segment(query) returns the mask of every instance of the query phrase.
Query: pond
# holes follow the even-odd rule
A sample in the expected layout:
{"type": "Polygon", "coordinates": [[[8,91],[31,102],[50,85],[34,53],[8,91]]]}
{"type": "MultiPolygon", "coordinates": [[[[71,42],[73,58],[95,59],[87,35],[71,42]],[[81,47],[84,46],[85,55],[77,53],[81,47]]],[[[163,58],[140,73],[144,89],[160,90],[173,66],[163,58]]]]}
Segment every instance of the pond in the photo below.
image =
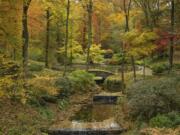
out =
{"type": "Polygon", "coordinates": [[[81,108],[79,112],[78,112],[73,116],[69,119],[72,121],[83,122],[101,122],[105,120],[110,119],[115,115],[116,111],[116,109],[117,105],[105,104],[88,104],[90,105],[86,105],[81,108]]]}

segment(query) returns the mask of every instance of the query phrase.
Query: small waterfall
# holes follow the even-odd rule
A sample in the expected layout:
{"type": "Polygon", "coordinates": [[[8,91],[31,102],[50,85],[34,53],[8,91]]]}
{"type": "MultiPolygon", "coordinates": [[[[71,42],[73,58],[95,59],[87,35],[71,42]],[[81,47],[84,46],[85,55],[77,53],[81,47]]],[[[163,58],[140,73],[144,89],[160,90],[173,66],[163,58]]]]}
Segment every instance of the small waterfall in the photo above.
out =
{"type": "Polygon", "coordinates": [[[113,117],[115,116],[116,112],[116,105],[114,104],[95,104],[91,105],[87,105],[85,106],[71,118],[70,119],[66,124],[67,126],[56,130],[52,130],[52,132],[48,135],[118,135],[123,132],[123,130],[118,124],[113,117]]]}

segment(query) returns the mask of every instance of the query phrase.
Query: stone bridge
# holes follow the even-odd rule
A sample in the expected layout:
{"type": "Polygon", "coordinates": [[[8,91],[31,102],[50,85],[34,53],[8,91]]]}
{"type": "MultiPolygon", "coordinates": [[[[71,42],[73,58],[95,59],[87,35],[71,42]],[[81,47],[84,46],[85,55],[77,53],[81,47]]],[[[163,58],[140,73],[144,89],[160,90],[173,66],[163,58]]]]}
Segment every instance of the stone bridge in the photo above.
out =
{"type": "Polygon", "coordinates": [[[116,75],[113,73],[108,71],[95,69],[91,69],[89,70],[88,71],[88,72],[94,74],[95,76],[95,80],[97,84],[102,84],[106,79],[108,77],[112,75],[116,75]]]}

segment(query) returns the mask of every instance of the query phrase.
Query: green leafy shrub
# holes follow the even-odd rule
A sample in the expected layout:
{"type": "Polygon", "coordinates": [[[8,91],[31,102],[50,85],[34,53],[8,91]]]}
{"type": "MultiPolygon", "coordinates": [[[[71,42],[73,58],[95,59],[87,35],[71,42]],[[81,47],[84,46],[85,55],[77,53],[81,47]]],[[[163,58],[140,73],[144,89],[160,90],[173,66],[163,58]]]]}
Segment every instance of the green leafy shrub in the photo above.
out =
{"type": "Polygon", "coordinates": [[[150,121],[150,126],[155,127],[161,127],[159,128],[166,127],[171,127],[172,125],[172,121],[165,115],[157,115],[157,116],[152,118],[150,121]]]}
{"type": "Polygon", "coordinates": [[[168,70],[169,68],[169,66],[168,65],[163,63],[164,64],[156,64],[152,66],[152,70],[154,74],[156,74],[163,73],[163,72],[168,70]]]}
{"type": "Polygon", "coordinates": [[[69,104],[68,100],[66,99],[61,99],[63,100],[59,100],[58,103],[58,107],[61,111],[62,110],[66,109],[69,104]]]}
{"type": "Polygon", "coordinates": [[[38,110],[40,114],[43,118],[51,120],[54,116],[54,114],[52,110],[51,110],[47,107],[39,107],[38,110]]]}
{"type": "Polygon", "coordinates": [[[127,91],[128,103],[130,116],[133,118],[138,118],[146,120],[150,119],[155,116],[159,113],[167,113],[173,110],[178,110],[179,107],[180,109],[180,77],[176,76],[173,77],[169,76],[162,78],[158,79],[154,79],[143,81],[138,82],[132,85],[127,91]]]}
{"type": "Polygon", "coordinates": [[[180,64],[174,64],[175,69],[180,69],[180,64]]]}
{"type": "Polygon", "coordinates": [[[72,86],[72,87],[74,90],[75,91],[85,92],[90,90],[94,90],[93,89],[95,85],[94,79],[94,75],[82,70],[78,70],[73,72],[67,77],[70,79],[72,86]]]}
{"type": "Polygon", "coordinates": [[[125,88],[125,84],[123,84],[120,77],[118,76],[109,76],[106,80],[105,79],[104,86],[107,90],[112,91],[121,91],[124,86],[125,88]]]}
{"type": "Polygon", "coordinates": [[[78,71],[75,71],[71,73],[65,78],[61,78],[56,81],[56,85],[60,90],[60,96],[67,97],[74,93],[75,92],[85,92],[91,90],[93,90],[94,89],[96,85],[94,81],[94,76],[91,74],[85,71],[81,70],[76,70],[78,71]]]}
{"type": "Polygon", "coordinates": [[[151,119],[149,123],[151,127],[158,127],[160,128],[165,127],[172,128],[177,126],[180,125],[180,114],[179,114],[176,112],[171,112],[167,114],[159,114],[151,119]]]}
{"type": "Polygon", "coordinates": [[[137,65],[139,65],[143,66],[144,64],[143,60],[139,60],[135,61],[136,66],[137,65]]]}
{"type": "Polygon", "coordinates": [[[29,70],[32,71],[42,71],[44,67],[44,65],[43,64],[39,62],[31,61],[28,66],[29,70]]]}
{"type": "MultiPolygon", "coordinates": [[[[43,51],[45,51],[41,48],[33,47],[28,48],[30,49],[29,53],[30,51],[29,55],[30,59],[34,60],[35,61],[39,61],[43,62],[44,60],[44,56],[43,51]]],[[[39,45],[38,43],[37,46],[39,45]]]]}
{"type": "Polygon", "coordinates": [[[71,82],[69,78],[65,77],[65,78],[62,77],[60,78],[56,81],[56,85],[59,89],[59,94],[60,92],[59,96],[65,98],[71,95],[72,93],[73,95],[73,91],[71,82]]]}
{"type": "Polygon", "coordinates": [[[173,112],[168,113],[167,116],[172,122],[172,127],[175,127],[180,125],[180,113],[178,112],[173,111],[173,112]]]}

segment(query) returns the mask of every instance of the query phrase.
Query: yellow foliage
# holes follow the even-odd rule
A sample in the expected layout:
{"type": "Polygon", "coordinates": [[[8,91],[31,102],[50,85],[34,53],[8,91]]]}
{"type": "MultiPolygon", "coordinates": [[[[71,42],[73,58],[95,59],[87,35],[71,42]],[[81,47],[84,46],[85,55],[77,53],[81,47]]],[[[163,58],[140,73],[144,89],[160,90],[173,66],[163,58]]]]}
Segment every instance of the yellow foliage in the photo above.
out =
{"type": "Polygon", "coordinates": [[[90,49],[90,56],[93,61],[93,62],[98,63],[102,62],[104,60],[104,56],[103,55],[105,52],[105,50],[101,49],[101,44],[95,45],[97,44],[93,44],[90,49]]]}
{"type": "Polygon", "coordinates": [[[0,98],[4,96],[4,92],[2,91],[0,91],[0,98]]]}
{"type": "Polygon", "coordinates": [[[158,37],[156,33],[155,32],[143,31],[145,32],[140,32],[137,30],[133,30],[129,32],[128,32],[123,35],[122,34],[122,39],[123,41],[126,45],[126,51],[128,55],[137,57],[140,56],[146,56],[150,54],[156,47],[155,43],[154,42],[158,37]]]}
{"type": "Polygon", "coordinates": [[[122,13],[115,13],[111,14],[108,18],[108,20],[112,23],[118,24],[119,25],[123,25],[125,20],[124,18],[124,14],[122,13]]]}
{"type": "Polygon", "coordinates": [[[4,96],[3,97],[11,98],[16,96],[18,98],[25,98],[25,95],[23,87],[21,80],[21,79],[18,78],[17,80],[13,79],[12,76],[4,76],[6,77],[1,77],[0,80],[0,97],[4,96]]]}
{"type": "Polygon", "coordinates": [[[45,76],[47,77],[38,77],[34,78],[29,81],[30,87],[31,85],[33,89],[32,90],[35,95],[47,94],[52,95],[57,95],[58,91],[58,90],[55,86],[55,82],[56,78],[45,76]]]}

